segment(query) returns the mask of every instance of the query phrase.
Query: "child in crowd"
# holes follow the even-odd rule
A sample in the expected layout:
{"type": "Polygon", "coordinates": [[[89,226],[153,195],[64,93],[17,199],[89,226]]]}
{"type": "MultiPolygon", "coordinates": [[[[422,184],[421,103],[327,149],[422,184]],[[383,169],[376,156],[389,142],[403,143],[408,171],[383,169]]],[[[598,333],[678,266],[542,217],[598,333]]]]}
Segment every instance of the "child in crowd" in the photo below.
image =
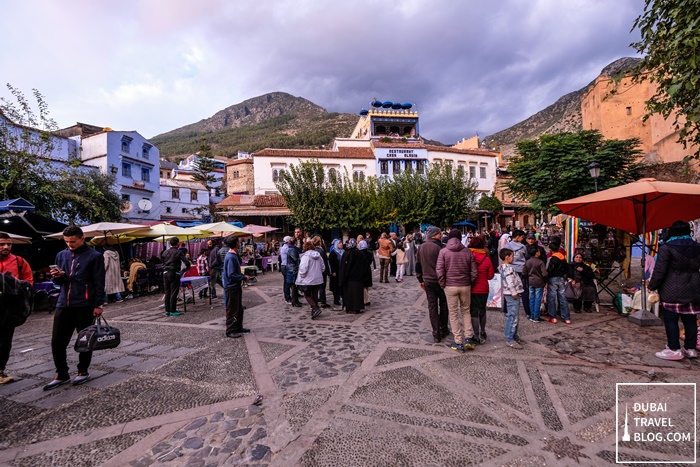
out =
{"type": "Polygon", "coordinates": [[[514,258],[514,252],[508,248],[503,248],[499,253],[499,257],[503,263],[499,266],[502,282],[502,294],[505,300],[507,313],[505,328],[505,336],[509,347],[516,349],[522,349],[522,341],[518,335],[518,316],[520,297],[524,289],[520,278],[511,265],[514,258]]]}
{"type": "Polygon", "coordinates": [[[544,321],[540,316],[540,307],[545,285],[547,284],[547,269],[541,257],[541,251],[537,244],[529,245],[527,250],[529,257],[523,268],[523,275],[528,278],[530,309],[531,310],[530,321],[538,323],[544,321]]]}
{"type": "Polygon", "coordinates": [[[405,271],[405,266],[408,261],[407,256],[405,252],[404,246],[402,241],[397,242],[396,259],[397,270],[396,275],[396,282],[403,282],[403,279],[405,271]]]}

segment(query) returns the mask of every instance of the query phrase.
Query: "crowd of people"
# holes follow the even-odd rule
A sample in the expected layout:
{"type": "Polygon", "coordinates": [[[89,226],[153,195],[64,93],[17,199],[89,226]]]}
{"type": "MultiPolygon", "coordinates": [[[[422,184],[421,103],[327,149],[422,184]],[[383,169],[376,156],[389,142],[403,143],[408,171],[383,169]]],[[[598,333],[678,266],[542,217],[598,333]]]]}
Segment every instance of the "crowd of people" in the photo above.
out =
{"type": "MultiPolygon", "coordinates": [[[[507,347],[523,349],[518,327],[521,306],[529,321],[571,324],[570,304],[575,312],[591,312],[597,296],[594,271],[577,251],[570,263],[559,236],[549,237],[546,247],[536,233],[518,229],[505,233],[463,234],[458,228],[445,232],[431,225],[423,233],[418,231],[401,237],[395,232],[381,233],[376,240],[371,233],[344,240],[335,237],[328,248],[321,235],[304,233],[298,228],[279,245],[272,242],[264,246],[264,253],[278,256],[285,303],[293,307],[304,307],[299,299],[303,296],[313,321],[332,304],[346,313],[362,313],[371,305],[370,290],[379,262],[379,283],[389,283],[390,277],[400,284],[409,276],[414,276],[425,293],[434,342],[439,343],[452,333],[454,340],[448,344],[453,350],[464,352],[486,342],[486,312],[491,280],[499,273],[506,322],[504,332],[507,347]]],[[[48,390],[70,382],[66,350],[72,335],[91,324],[101,313],[110,295],[121,301],[125,289],[118,253],[109,246],[101,252],[89,247],[80,228],[71,225],[62,232],[67,249],[58,253],[48,272],[35,276],[26,260],[11,253],[12,243],[8,235],[0,232],[0,274],[29,282],[50,279],[59,288],[51,342],[52,352],[57,374],[43,389],[48,390]]],[[[668,339],[667,348],[655,354],[658,358],[673,360],[697,357],[697,317],[700,313],[700,244],[691,239],[689,223],[678,221],[672,226],[668,237],[660,248],[656,267],[648,283],[649,290],[658,290],[668,339]],[[679,346],[679,318],[685,329],[684,347],[679,346]]],[[[256,258],[257,249],[241,251],[239,238],[232,236],[224,239],[211,238],[194,261],[198,274],[209,278],[199,297],[217,298],[217,285],[222,289],[226,313],[226,336],[235,339],[251,331],[243,326],[242,288],[252,279],[241,266],[256,258]]],[[[147,262],[135,258],[129,261],[127,287],[133,294],[140,269],[162,267],[165,315],[172,317],[181,315],[177,308],[181,275],[193,265],[188,250],[181,246],[177,238],[172,238],[160,257],[147,262]]],[[[0,306],[0,384],[12,381],[5,369],[10,354],[15,327],[9,317],[13,311],[0,306]]],[[[83,384],[88,378],[92,352],[81,352],[73,385],[83,384]]]]}

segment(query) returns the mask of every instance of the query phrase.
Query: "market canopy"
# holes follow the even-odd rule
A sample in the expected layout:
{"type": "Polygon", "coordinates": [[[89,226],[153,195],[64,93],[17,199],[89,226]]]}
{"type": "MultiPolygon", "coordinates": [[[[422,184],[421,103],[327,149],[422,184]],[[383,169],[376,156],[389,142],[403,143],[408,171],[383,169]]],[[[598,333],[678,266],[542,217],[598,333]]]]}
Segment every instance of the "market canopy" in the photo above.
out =
{"type": "Polygon", "coordinates": [[[167,223],[158,223],[147,228],[129,232],[129,235],[138,238],[155,238],[160,237],[162,241],[165,241],[165,237],[176,237],[180,240],[187,240],[190,238],[204,238],[210,235],[198,229],[192,228],[185,228],[167,223]]]}
{"type": "Polygon", "coordinates": [[[254,233],[244,228],[238,227],[227,222],[215,222],[217,223],[203,224],[196,227],[200,230],[211,233],[212,235],[221,236],[242,236],[251,235],[254,233]]]}
{"type": "Polygon", "coordinates": [[[274,231],[279,230],[279,228],[268,226],[264,226],[252,224],[247,224],[243,229],[253,233],[254,234],[262,234],[274,231]]]}
{"type": "Polygon", "coordinates": [[[555,204],[563,213],[589,221],[620,229],[635,234],[640,234],[669,227],[676,220],[689,221],[700,217],[700,185],[658,181],[652,178],[646,178],[625,185],[561,202],[555,204]]]}
{"type": "Polygon", "coordinates": [[[10,211],[6,212],[0,212],[0,229],[5,232],[22,236],[29,237],[33,240],[42,240],[44,236],[64,229],[67,225],[47,217],[29,211],[19,212],[10,211]]]}
{"type": "Polygon", "coordinates": [[[0,211],[34,211],[35,207],[32,203],[22,198],[15,198],[17,199],[6,200],[0,201],[0,211]]]}
{"type": "Polygon", "coordinates": [[[7,232],[3,232],[1,233],[6,233],[10,238],[11,243],[14,244],[31,244],[32,242],[30,237],[23,236],[19,235],[17,235],[7,232]]]}
{"type": "MultiPolygon", "coordinates": [[[[83,232],[85,238],[90,238],[99,236],[106,237],[132,232],[141,229],[147,228],[147,226],[140,224],[117,223],[113,222],[100,222],[79,227],[83,232]]],[[[47,238],[62,239],[63,235],[61,231],[46,236],[47,238]]]]}

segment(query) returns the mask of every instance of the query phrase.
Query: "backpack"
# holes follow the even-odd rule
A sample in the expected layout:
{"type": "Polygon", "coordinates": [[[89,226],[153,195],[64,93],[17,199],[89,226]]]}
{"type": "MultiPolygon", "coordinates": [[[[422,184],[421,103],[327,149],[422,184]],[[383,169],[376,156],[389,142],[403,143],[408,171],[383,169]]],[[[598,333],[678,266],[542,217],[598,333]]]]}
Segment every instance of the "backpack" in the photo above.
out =
{"type": "MultiPolygon", "coordinates": [[[[2,286],[0,290],[0,298],[3,318],[2,326],[9,325],[16,327],[24,324],[33,310],[35,292],[31,283],[16,278],[8,272],[0,276],[2,282],[2,286]]],[[[18,269],[21,268],[18,261],[18,269]]]]}

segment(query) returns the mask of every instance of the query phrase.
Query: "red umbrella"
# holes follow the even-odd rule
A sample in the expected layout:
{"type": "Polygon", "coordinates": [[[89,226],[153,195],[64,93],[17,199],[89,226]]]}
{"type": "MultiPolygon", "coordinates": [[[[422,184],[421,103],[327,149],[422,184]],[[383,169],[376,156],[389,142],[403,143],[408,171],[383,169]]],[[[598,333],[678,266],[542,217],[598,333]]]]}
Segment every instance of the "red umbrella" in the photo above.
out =
{"type": "MultiPolygon", "coordinates": [[[[658,181],[652,178],[645,178],[625,185],[554,204],[565,213],[589,221],[613,227],[642,236],[642,267],[644,267],[646,248],[644,239],[646,232],[668,227],[676,220],[689,221],[700,217],[700,185],[658,181]]],[[[657,324],[658,319],[646,310],[646,289],[642,285],[642,309],[630,315],[630,319],[637,324],[646,325],[657,324]]]]}

